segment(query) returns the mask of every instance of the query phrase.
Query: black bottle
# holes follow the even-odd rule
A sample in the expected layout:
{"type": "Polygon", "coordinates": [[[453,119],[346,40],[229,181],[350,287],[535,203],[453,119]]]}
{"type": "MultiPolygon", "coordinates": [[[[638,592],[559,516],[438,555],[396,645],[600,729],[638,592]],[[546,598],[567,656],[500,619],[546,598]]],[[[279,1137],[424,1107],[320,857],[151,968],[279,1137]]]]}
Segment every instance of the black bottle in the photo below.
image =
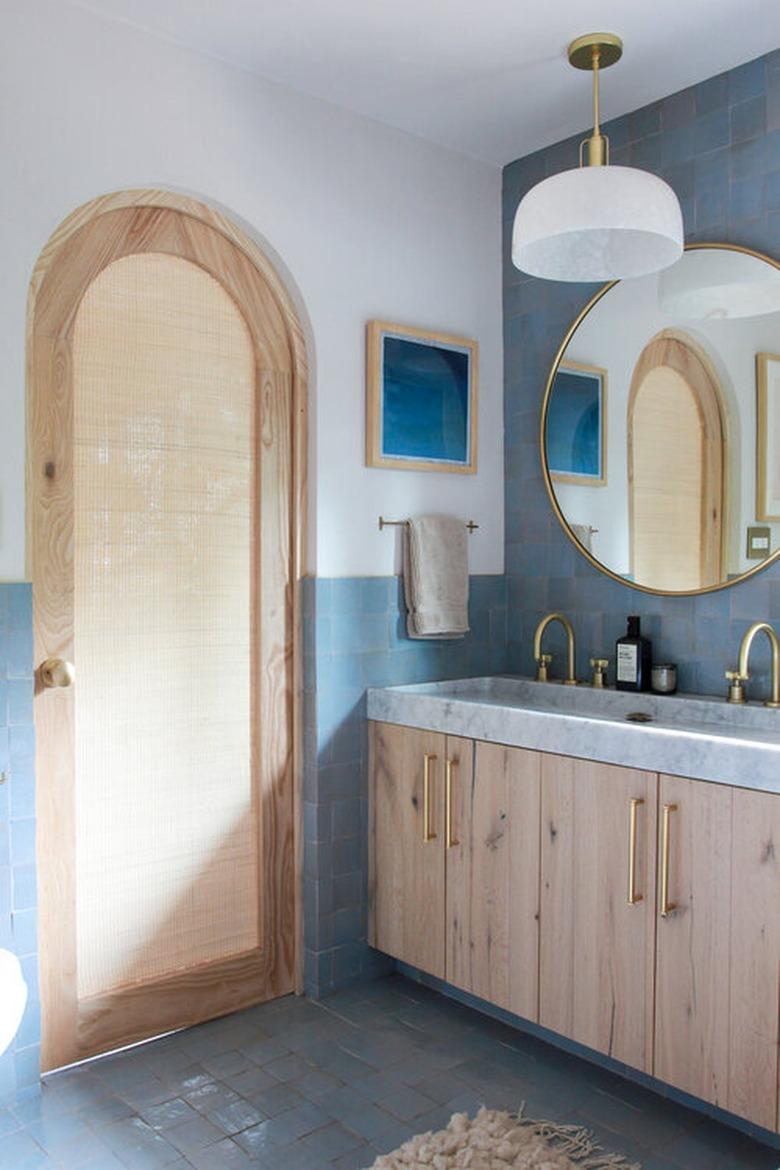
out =
{"type": "Polygon", "coordinates": [[[616,641],[616,689],[630,691],[649,691],[651,686],[651,665],[652,653],[650,640],[640,635],[640,617],[630,615],[627,620],[627,634],[616,641]]]}

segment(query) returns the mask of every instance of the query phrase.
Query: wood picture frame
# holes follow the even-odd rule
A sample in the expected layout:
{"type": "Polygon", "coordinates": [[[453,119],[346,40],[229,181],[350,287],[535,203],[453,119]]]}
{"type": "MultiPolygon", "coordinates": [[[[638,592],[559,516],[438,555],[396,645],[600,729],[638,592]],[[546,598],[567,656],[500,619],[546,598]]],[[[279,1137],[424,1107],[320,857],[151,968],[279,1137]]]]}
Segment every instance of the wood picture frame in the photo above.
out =
{"type": "Polygon", "coordinates": [[[366,465],[374,468],[476,474],[477,467],[478,342],[469,338],[376,320],[367,323],[366,448],[366,465]]]}
{"type": "Polygon", "coordinates": [[[756,499],[755,514],[757,520],[780,522],[780,354],[759,351],[756,356],[756,499]]]}
{"type": "Polygon", "coordinates": [[[557,369],[547,414],[545,440],[547,464],[552,481],[594,487],[607,486],[607,372],[604,368],[574,361],[561,361],[557,369]],[[560,391],[556,402],[555,390],[560,391]]]}

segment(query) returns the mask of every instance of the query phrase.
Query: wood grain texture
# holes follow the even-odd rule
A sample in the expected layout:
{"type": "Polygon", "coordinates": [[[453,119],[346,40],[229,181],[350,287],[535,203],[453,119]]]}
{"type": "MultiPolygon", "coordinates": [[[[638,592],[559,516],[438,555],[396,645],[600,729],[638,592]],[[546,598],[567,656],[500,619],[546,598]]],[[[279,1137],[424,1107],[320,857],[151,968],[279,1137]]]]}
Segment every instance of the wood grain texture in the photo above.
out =
{"type": "Polygon", "coordinates": [[[256,660],[254,743],[259,781],[260,815],[264,869],[260,901],[261,933],[268,956],[268,973],[283,972],[287,990],[291,990],[295,966],[295,905],[293,895],[296,886],[293,753],[295,677],[294,663],[295,633],[294,597],[297,590],[290,574],[294,518],[292,493],[279,487],[292,484],[292,451],[291,380],[289,372],[257,369],[257,429],[260,505],[255,546],[260,551],[259,571],[255,578],[259,642],[264,651],[256,660]]]}
{"type": "MultiPolygon", "coordinates": [[[[36,673],[35,694],[39,965],[43,1027],[42,1068],[68,1062],[68,1054],[76,1051],[77,1005],[76,931],[63,929],[63,922],[75,922],[76,894],[75,870],[76,818],[73,798],[75,688],[45,691],[36,673]]],[[[35,517],[28,555],[32,555],[34,659],[37,664],[52,656],[75,661],[72,621],[73,578],[73,528],[72,359],[69,345],[35,333],[28,340],[28,359],[34,371],[33,391],[28,403],[28,468],[36,467],[38,475],[28,474],[28,519],[35,517]]]]}
{"type": "Polygon", "coordinates": [[[447,851],[447,981],[507,1010],[534,1021],[538,1019],[539,831],[541,758],[538,753],[481,742],[475,743],[473,768],[464,741],[447,739],[448,758],[460,758],[454,773],[454,836],[459,843],[447,851]]]}
{"type": "Polygon", "coordinates": [[[652,1067],[652,1022],[653,1000],[656,776],[651,773],[546,754],[542,760],[540,942],[540,1024],[645,1072],[652,1067]],[[629,812],[631,798],[643,799],[637,826],[636,884],[643,900],[629,906],[627,899],[629,852],[629,812]]]}
{"type": "Polygon", "coordinates": [[[659,827],[664,804],[677,806],[670,819],[669,898],[677,907],[668,917],[658,919],[657,937],[655,1055],[654,1075],[674,1086],[726,1109],[729,1080],[729,1043],[732,856],[731,841],[733,790],[726,786],[664,775],[660,776],[659,827]]]}
{"type": "Polygon", "coordinates": [[[444,789],[445,737],[441,734],[382,723],[370,723],[370,786],[372,790],[370,836],[369,943],[380,950],[441,979],[445,977],[445,846],[444,789]],[[424,756],[436,757],[430,764],[430,827],[436,837],[425,841],[424,756]]]}
{"type": "Polygon", "coordinates": [[[780,962],[780,798],[777,794],[734,788],[732,808],[732,866],[728,1088],[727,1109],[768,1129],[778,1129],[778,1068],[780,962]]]}
{"type": "MultiPolygon", "coordinates": [[[[30,287],[28,322],[28,487],[29,571],[34,583],[34,628],[36,661],[55,655],[73,659],[72,382],[72,332],[81,298],[94,277],[115,259],[144,252],[160,252],[196,262],[224,286],[241,312],[252,334],[258,387],[258,445],[270,475],[285,479],[263,480],[260,503],[262,635],[256,689],[257,710],[274,731],[258,739],[256,757],[261,773],[261,829],[264,841],[263,922],[262,981],[241,964],[194,981],[180,1011],[187,1022],[223,1013],[226,1003],[257,1001],[290,990],[300,979],[300,954],[296,966],[296,937],[300,937],[300,840],[298,834],[300,755],[300,618],[297,582],[302,572],[305,534],[306,364],[302,332],[295,308],[275,269],[257,246],[226,218],[197,202],[165,192],[136,191],[107,196],[76,211],[55,233],[40,256],[30,287]]],[[[75,827],[72,746],[74,688],[37,697],[41,963],[44,1038],[43,1067],[52,1068],[98,1050],[93,1010],[77,1006],[73,932],[75,827]]],[[[112,1004],[111,1036],[134,1034],[135,1006],[141,992],[136,987],[112,1004]]]]}
{"type": "Polygon", "coordinates": [[[176,973],[151,983],[131,985],[80,1000],[77,1030],[78,1051],[83,1059],[177,1029],[191,1026],[203,1021],[203,1003],[209,1004],[208,1018],[222,1016],[285,994],[290,990],[288,984],[268,979],[267,963],[262,956],[253,953],[234,956],[222,962],[218,971],[209,963],[176,973]]]}

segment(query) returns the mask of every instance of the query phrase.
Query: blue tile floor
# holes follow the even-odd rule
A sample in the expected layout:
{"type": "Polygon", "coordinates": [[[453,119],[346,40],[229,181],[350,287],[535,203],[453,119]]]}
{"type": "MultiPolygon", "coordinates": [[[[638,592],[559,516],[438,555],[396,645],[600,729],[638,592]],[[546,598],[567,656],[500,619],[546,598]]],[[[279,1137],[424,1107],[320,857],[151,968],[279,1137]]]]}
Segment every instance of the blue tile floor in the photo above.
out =
{"type": "Polygon", "coordinates": [[[475,1111],[480,1104],[510,1109],[525,1101],[528,1115],[589,1125],[606,1148],[635,1160],[646,1170],[775,1170],[780,1164],[780,1154],[730,1129],[395,975],[331,995],[318,1003],[289,997],[47,1077],[40,1094],[0,1109],[0,1167],[4,1170],[186,1170],[268,1170],[361,1170],[415,1133],[444,1126],[454,1110],[475,1111]]]}

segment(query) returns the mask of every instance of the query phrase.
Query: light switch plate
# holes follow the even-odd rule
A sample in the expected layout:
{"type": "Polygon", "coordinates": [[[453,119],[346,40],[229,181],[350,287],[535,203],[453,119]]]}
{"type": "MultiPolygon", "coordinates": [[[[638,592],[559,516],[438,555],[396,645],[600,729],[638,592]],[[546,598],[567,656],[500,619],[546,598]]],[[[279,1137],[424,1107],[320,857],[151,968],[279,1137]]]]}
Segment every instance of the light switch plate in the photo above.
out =
{"type": "Polygon", "coordinates": [[[747,538],[746,557],[749,559],[765,559],[769,556],[771,549],[771,540],[769,527],[765,526],[749,526],[747,530],[747,538]]]}

